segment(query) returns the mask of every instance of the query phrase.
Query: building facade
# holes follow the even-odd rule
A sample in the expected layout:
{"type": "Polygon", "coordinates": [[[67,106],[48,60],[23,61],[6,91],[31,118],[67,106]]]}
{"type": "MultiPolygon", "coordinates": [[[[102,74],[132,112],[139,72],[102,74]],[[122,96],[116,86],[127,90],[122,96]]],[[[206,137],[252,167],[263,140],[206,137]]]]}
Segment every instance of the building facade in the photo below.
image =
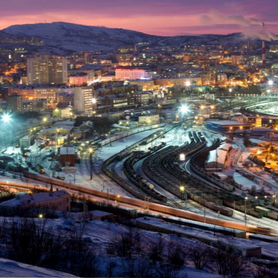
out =
{"type": "Polygon", "coordinates": [[[74,88],[74,103],[73,107],[75,112],[82,114],[90,115],[93,113],[94,103],[93,104],[94,94],[93,89],[88,87],[76,87],[78,88],[74,88]]]}
{"type": "Polygon", "coordinates": [[[65,84],[68,82],[67,59],[63,57],[57,56],[43,55],[27,58],[27,79],[29,85],[42,84],[52,84],[56,85],[65,84]]]}

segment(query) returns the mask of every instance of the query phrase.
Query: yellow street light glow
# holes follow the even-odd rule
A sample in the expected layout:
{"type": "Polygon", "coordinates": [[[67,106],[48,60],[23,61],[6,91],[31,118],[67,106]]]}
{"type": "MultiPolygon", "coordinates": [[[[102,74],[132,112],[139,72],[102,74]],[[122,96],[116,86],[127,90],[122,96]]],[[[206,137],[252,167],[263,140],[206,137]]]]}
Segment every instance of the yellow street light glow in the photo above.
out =
{"type": "Polygon", "coordinates": [[[185,192],[185,186],[180,186],[179,188],[181,193],[185,192]]]}

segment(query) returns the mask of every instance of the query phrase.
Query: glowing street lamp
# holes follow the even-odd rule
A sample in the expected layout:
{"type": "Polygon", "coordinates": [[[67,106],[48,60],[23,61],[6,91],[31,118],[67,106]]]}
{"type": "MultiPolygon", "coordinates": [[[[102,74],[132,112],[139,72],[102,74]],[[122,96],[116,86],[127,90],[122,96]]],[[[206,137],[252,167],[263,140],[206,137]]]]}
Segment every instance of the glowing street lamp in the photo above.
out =
{"type": "Polygon", "coordinates": [[[245,227],[247,224],[247,202],[248,198],[247,195],[244,199],[244,208],[245,218],[244,216],[245,220],[245,227]]]}
{"type": "Polygon", "coordinates": [[[2,114],[1,119],[2,120],[4,124],[8,124],[12,121],[12,117],[11,114],[7,113],[3,113],[5,114],[2,114]]]}
{"type": "Polygon", "coordinates": [[[90,168],[90,180],[92,180],[93,174],[93,165],[92,156],[94,151],[93,148],[89,148],[88,150],[89,154],[89,158],[90,168]]]}
{"type": "Polygon", "coordinates": [[[270,79],[269,81],[268,79],[268,84],[269,86],[273,86],[274,85],[274,81],[270,79]]]}
{"type": "Polygon", "coordinates": [[[185,199],[185,193],[186,189],[184,185],[180,185],[179,188],[180,193],[181,195],[181,199],[185,199]]]}
{"type": "Polygon", "coordinates": [[[48,118],[47,117],[43,117],[42,121],[43,123],[47,123],[48,122],[48,118]]]}
{"type": "Polygon", "coordinates": [[[190,111],[190,109],[188,105],[186,104],[184,104],[180,106],[179,111],[182,115],[188,114],[190,111]]]}
{"type": "Polygon", "coordinates": [[[191,85],[191,81],[190,80],[186,80],[185,83],[185,87],[189,88],[191,85]]]}
{"type": "Polygon", "coordinates": [[[183,200],[184,200],[184,206],[186,206],[187,195],[186,192],[186,187],[184,185],[180,185],[179,188],[179,189],[181,196],[180,198],[183,200]]]}

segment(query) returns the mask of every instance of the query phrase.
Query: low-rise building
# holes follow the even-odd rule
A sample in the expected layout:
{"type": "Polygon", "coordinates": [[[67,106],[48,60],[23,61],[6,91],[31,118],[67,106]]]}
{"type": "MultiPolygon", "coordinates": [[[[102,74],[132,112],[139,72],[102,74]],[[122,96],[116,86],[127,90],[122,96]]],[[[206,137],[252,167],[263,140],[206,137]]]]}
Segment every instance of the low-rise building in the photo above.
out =
{"type": "Polygon", "coordinates": [[[33,194],[29,194],[19,195],[15,198],[10,200],[5,201],[0,204],[0,208],[5,209],[18,209],[39,208],[55,210],[64,211],[69,211],[71,198],[69,193],[65,191],[61,190],[63,191],[47,192],[33,194]]]}
{"type": "Polygon", "coordinates": [[[59,153],[59,160],[62,166],[74,166],[77,160],[77,156],[76,151],[74,147],[70,147],[66,146],[68,147],[61,147],[59,153]]]}

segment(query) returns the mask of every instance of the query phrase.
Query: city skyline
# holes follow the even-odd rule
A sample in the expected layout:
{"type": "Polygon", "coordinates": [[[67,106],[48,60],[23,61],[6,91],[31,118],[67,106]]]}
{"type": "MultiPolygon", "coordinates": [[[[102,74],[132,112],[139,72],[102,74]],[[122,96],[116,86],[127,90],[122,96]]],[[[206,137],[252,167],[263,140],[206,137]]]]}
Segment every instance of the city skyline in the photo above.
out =
{"type": "Polygon", "coordinates": [[[277,14],[276,16],[277,5],[274,0],[269,0],[265,1],[265,5],[258,8],[261,1],[256,0],[232,1],[221,1],[209,0],[207,1],[193,0],[182,1],[178,0],[148,1],[142,0],[139,2],[123,0],[113,1],[108,0],[100,2],[96,1],[61,1],[57,2],[53,1],[15,0],[2,2],[0,28],[3,29],[11,25],[22,24],[47,23],[60,21],[86,25],[129,29],[155,35],[176,36],[174,35],[223,34],[241,32],[250,37],[255,37],[262,32],[271,33],[277,33],[277,14]],[[265,31],[262,31],[262,23],[265,22],[265,31]]]}

